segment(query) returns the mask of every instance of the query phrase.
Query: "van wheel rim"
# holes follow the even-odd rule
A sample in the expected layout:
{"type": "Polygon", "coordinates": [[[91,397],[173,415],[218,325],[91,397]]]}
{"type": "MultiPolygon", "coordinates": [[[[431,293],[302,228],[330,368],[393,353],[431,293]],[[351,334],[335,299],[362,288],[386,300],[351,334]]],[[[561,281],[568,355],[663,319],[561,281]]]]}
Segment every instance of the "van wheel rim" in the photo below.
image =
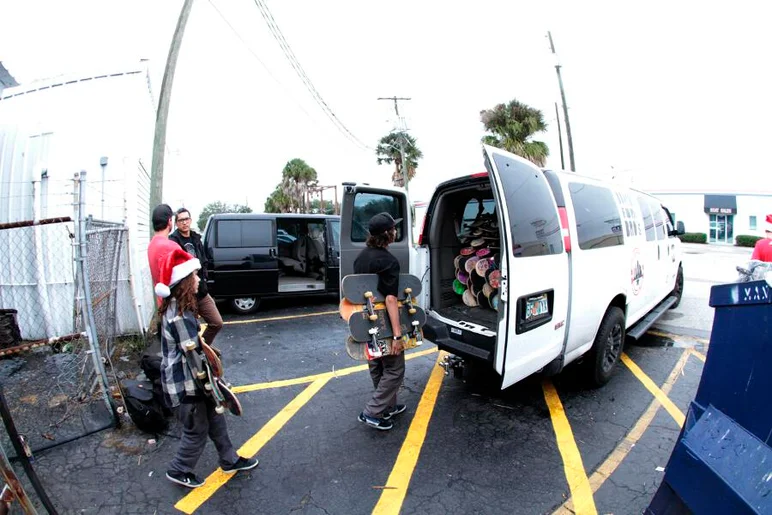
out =
{"type": "Polygon", "coordinates": [[[239,298],[234,300],[234,304],[241,310],[248,310],[253,308],[255,304],[255,298],[239,298]]]}
{"type": "Polygon", "coordinates": [[[622,345],[622,327],[618,324],[614,326],[607,339],[607,343],[605,347],[604,358],[602,364],[604,372],[607,372],[613,367],[617,360],[618,360],[622,345]]]}

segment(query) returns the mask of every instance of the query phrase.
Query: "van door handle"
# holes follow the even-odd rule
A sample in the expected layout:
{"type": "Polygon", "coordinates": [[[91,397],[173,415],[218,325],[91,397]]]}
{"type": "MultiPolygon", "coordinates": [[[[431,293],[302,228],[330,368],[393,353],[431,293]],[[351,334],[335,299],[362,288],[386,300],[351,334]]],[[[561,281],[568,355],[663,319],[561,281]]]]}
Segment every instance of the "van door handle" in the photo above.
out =
{"type": "Polygon", "coordinates": [[[269,251],[269,256],[271,257],[275,257],[277,254],[277,252],[275,248],[271,248],[269,251]]]}

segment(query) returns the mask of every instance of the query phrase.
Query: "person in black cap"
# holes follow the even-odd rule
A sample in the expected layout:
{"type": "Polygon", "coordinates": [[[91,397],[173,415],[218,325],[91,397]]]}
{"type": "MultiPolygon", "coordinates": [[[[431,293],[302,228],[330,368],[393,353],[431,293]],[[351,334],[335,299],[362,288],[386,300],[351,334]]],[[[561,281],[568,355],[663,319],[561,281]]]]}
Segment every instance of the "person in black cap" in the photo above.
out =
{"type": "Polygon", "coordinates": [[[401,221],[384,212],[372,217],[368,225],[369,235],[366,243],[367,247],[359,254],[354,263],[354,274],[374,273],[378,275],[378,291],[384,295],[386,307],[392,327],[394,336],[389,354],[368,362],[375,391],[372,397],[358,417],[359,421],[378,430],[388,430],[393,427],[392,418],[406,410],[405,404],[397,404],[397,393],[403,381],[405,372],[404,341],[405,335],[401,334],[397,301],[399,282],[400,266],[398,261],[386,248],[395,241],[397,224],[401,221]]]}

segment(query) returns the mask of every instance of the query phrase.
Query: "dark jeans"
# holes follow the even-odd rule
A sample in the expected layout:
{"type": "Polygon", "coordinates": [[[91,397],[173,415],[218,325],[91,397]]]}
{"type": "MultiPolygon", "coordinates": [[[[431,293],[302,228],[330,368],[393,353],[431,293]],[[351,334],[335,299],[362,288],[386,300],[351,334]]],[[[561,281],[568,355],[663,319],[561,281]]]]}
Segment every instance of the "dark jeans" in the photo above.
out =
{"type": "Polygon", "coordinates": [[[214,404],[206,400],[202,400],[194,403],[184,403],[174,409],[175,415],[182,425],[182,433],[180,443],[176,453],[170,464],[170,470],[186,473],[193,471],[205,447],[207,436],[213,441],[217,450],[219,457],[220,466],[233,464],[239,459],[229,437],[225,415],[219,415],[214,410],[214,404]]]}
{"type": "Polygon", "coordinates": [[[405,357],[404,352],[397,355],[389,355],[369,362],[370,375],[374,385],[375,391],[372,398],[365,406],[364,413],[369,416],[379,418],[383,416],[387,410],[395,407],[397,403],[397,393],[403,381],[405,372],[405,357]]]}

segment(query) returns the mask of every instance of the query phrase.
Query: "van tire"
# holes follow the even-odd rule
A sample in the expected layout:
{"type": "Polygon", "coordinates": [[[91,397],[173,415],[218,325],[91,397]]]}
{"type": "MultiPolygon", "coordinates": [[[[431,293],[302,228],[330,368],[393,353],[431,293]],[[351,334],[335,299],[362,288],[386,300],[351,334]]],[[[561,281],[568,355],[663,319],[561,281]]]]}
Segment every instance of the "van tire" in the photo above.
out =
{"type": "Polygon", "coordinates": [[[674,309],[678,307],[681,301],[683,290],[684,282],[683,269],[681,265],[679,265],[675,285],[673,291],[671,292],[671,296],[675,296],[677,300],[674,304],[670,306],[670,309],[674,309]]]}
{"type": "Polygon", "coordinates": [[[230,306],[236,313],[241,314],[250,314],[256,311],[260,304],[260,297],[241,297],[239,298],[234,298],[230,300],[230,306]]]}
{"type": "Polygon", "coordinates": [[[625,339],[625,317],[623,311],[619,307],[611,306],[605,314],[598,331],[592,348],[585,361],[587,380],[592,387],[599,387],[605,385],[611,378],[622,353],[625,339]]]}

